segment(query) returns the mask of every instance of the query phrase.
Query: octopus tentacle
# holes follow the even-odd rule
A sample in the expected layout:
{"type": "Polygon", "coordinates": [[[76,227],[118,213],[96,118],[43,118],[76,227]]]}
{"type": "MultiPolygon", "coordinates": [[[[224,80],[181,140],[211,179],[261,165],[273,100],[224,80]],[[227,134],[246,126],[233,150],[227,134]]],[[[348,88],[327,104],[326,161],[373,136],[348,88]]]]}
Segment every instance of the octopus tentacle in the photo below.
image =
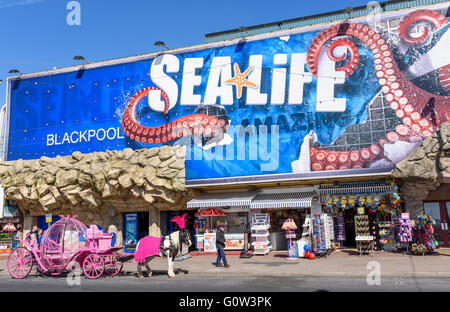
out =
{"type": "MultiPolygon", "coordinates": [[[[374,56],[374,64],[378,80],[386,99],[390,103],[390,107],[396,111],[396,115],[402,119],[403,124],[396,127],[396,131],[387,134],[386,139],[379,140],[378,144],[373,144],[368,148],[347,152],[337,152],[313,147],[310,153],[312,171],[327,170],[368,167],[375,160],[383,158],[383,145],[388,142],[404,141],[413,142],[421,141],[421,137],[430,137],[434,130],[439,129],[439,124],[450,120],[450,97],[430,93],[416,86],[404,76],[394,59],[393,54],[385,40],[377,33],[365,25],[350,23],[334,25],[324,30],[315,37],[310,46],[307,56],[307,62],[311,73],[317,77],[318,65],[318,60],[322,47],[332,38],[343,35],[359,39],[369,46],[374,56]],[[337,153],[337,158],[331,156],[331,163],[328,155],[337,153]],[[432,123],[426,118],[431,115],[432,123]]],[[[439,22],[441,26],[445,17],[436,12],[428,14],[427,10],[420,10],[419,13],[411,14],[405,22],[420,19],[420,12],[425,13],[425,19],[439,22]]],[[[330,47],[327,53],[330,58],[330,53],[330,47]]],[[[449,76],[443,75],[445,79],[449,76]]],[[[332,46],[337,46],[337,42],[332,46]]]]}
{"type": "MultiPolygon", "coordinates": [[[[336,68],[336,71],[344,71],[346,78],[353,74],[357,68],[359,64],[360,58],[358,50],[355,44],[351,41],[345,38],[342,38],[335,40],[328,46],[327,53],[328,57],[332,60],[336,62],[343,60],[345,57],[345,53],[340,57],[335,57],[333,53],[334,49],[339,46],[343,46],[347,47],[348,51],[349,51],[350,57],[349,61],[343,66],[336,68]]],[[[317,76],[317,71],[316,74],[317,76]]]]}
{"type": "Polygon", "coordinates": [[[427,21],[433,24],[436,30],[443,26],[447,23],[447,19],[441,14],[435,11],[431,10],[423,10],[418,10],[410,13],[402,18],[398,28],[399,36],[406,42],[410,44],[417,44],[423,42],[427,37],[429,32],[428,28],[424,28],[424,31],[422,35],[416,38],[411,37],[409,34],[409,28],[415,23],[419,21],[427,21]]]}
{"type": "MultiPolygon", "coordinates": [[[[224,132],[225,120],[220,120],[215,117],[204,114],[195,114],[184,116],[164,125],[153,127],[144,126],[139,124],[136,118],[136,108],[139,103],[151,90],[161,90],[155,87],[147,87],[137,92],[129,99],[122,118],[122,127],[127,137],[138,142],[152,144],[158,144],[165,143],[169,141],[193,134],[202,134],[206,136],[214,135],[219,132],[224,132]]],[[[164,115],[168,112],[170,105],[168,96],[162,89],[161,96],[165,104],[164,115]]]]}

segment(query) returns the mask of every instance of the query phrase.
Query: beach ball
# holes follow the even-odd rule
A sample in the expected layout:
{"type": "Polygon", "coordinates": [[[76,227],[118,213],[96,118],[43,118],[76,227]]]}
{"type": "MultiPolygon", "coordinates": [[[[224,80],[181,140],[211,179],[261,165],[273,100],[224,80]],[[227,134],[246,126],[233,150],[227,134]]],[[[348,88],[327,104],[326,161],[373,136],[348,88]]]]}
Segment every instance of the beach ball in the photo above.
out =
{"type": "Polygon", "coordinates": [[[313,260],[314,258],[315,260],[315,255],[313,253],[309,253],[309,257],[308,255],[309,259],[313,260]]]}

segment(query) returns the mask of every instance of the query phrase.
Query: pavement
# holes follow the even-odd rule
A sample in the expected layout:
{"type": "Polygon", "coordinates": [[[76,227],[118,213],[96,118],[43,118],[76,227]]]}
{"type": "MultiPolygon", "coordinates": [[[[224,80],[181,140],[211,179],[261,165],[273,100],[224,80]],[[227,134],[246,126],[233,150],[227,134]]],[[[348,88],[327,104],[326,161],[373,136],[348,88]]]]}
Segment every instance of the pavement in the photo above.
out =
{"type": "MultiPolygon", "coordinates": [[[[227,255],[228,264],[232,265],[228,268],[218,268],[213,265],[216,259],[216,254],[210,255],[194,256],[185,260],[174,262],[174,270],[177,275],[187,275],[218,277],[228,276],[243,277],[289,277],[306,278],[310,277],[349,278],[365,278],[374,268],[379,269],[381,277],[450,277],[450,255],[444,254],[421,256],[414,256],[398,253],[376,252],[372,255],[360,255],[354,250],[342,250],[334,252],[329,256],[312,260],[300,258],[293,260],[287,260],[287,253],[274,251],[264,256],[256,255],[250,258],[242,259],[237,255],[227,255]]],[[[156,258],[150,264],[152,270],[163,275],[167,273],[167,260],[163,258],[156,258]]],[[[132,260],[125,263],[123,270],[125,276],[132,276],[136,270],[136,263],[132,260]]],[[[0,259],[0,276],[9,276],[6,259],[0,259]]]]}

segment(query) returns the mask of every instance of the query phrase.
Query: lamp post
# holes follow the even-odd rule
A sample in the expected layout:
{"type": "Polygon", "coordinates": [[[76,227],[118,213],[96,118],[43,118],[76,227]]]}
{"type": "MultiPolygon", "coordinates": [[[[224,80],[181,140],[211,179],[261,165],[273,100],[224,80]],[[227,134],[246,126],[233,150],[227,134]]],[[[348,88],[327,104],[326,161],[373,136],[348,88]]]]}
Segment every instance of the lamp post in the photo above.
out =
{"type": "Polygon", "coordinates": [[[77,55],[76,57],[75,55],[73,59],[76,60],[81,60],[87,63],[88,65],[89,63],[90,62],[86,60],[83,56],[77,55]]]}
{"type": "Polygon", "coordinates": [[[169,49],[163,41],[157,41],[153,44],[156,46],[160,46],[166,48],[168,51],[169,49]]]}

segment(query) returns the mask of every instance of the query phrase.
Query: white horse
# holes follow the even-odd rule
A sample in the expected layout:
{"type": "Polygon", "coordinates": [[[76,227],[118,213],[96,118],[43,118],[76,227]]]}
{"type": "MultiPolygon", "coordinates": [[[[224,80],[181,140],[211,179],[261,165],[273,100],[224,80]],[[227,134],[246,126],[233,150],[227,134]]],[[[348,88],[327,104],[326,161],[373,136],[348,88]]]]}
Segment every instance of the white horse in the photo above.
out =
{"type": "MultiPolygon", "coordinates": [[[[152,272],[149,266],[149,262],[157,256],[163,257],[167,257],[168,261],[168,276],[173,279],[175,276],[173,269],[173,265],[174,259],[177,256],[178,252],[182,250],[182,244],[186,244],[189,248],[192,244],[190,235],[188,229],[184,229],[179,231],[174,232],[167,236],[165,236],[164,240],[159,249],[159,255],[154,255],[156,254],[145,256],[145,262],[137,262],[137,273],[138,277],[143,277],[142,271],[142,267],[145,266],[147,272],[149,277],[152,276],[152,272]]],[[[139,251],[140,243],[144,238],[138,241],[136,249],[136,254],[139,251]]]]}

